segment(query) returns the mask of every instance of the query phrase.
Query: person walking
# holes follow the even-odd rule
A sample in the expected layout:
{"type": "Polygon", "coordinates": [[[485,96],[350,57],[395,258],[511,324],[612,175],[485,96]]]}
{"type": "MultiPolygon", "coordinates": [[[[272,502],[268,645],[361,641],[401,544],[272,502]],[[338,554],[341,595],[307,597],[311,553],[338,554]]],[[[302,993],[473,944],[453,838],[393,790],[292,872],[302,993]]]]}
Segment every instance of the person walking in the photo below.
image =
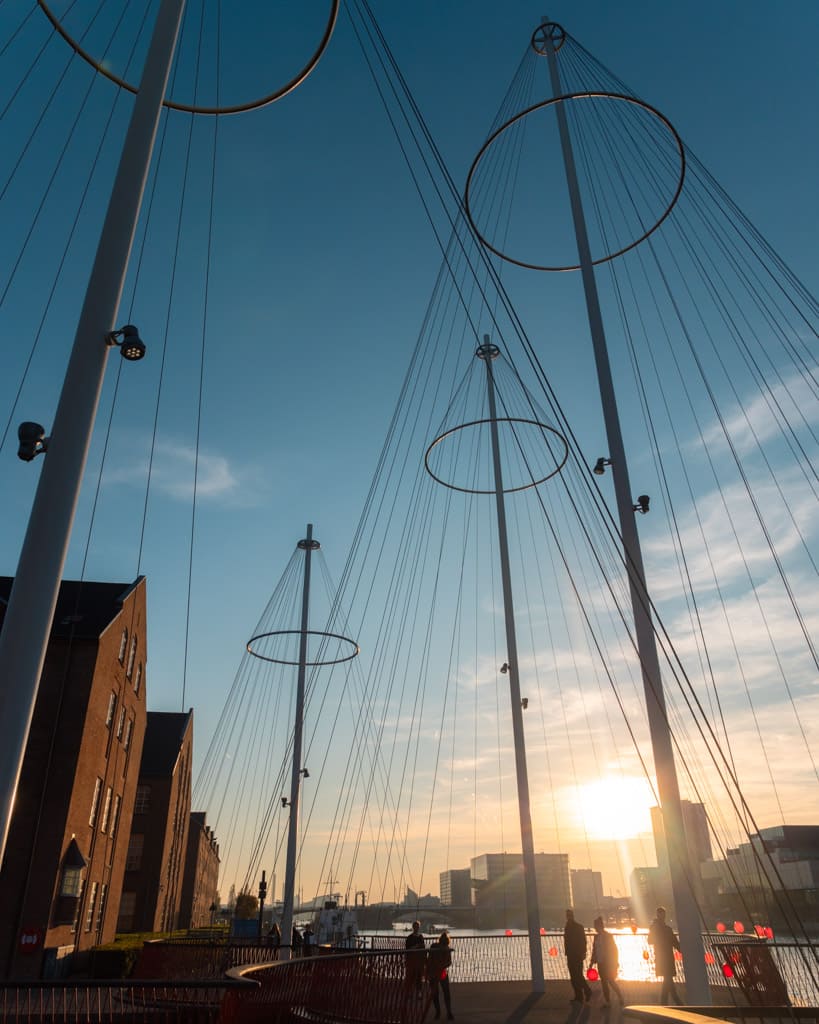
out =
{"type": "Polygon", "coordinates": [[[422,994],[422,983],[426,956],[425,951],[425,941],[421,929],[420,921],[414,921],[411,930],[405,941],[405,947],[407,951],[405,976],[407,987],[415,990],[420,999],[422,994]]]}
{"type": "Polygon", "coordinates": [[[566,923],[564,929],[564,948],[568,966],[571,983],[574,991],[572,1002],[589,1002],[592,994],[590,987],[583,974],[583,965],[586,955],[587,946],[584,926],[574,918],[574,913],[572,909],[566,909],[566,923]]]}
{"type": "Polygon", "coordinates": [[[602,917],[598,917],[593,921],[596,932],[593,942],[590,961],[590,965],[597,965],[601,983],[604,1005],[608,1006],[610,1002],[610,988],[622,1004],[624,1000],[616,979],[619,967],[619,952],[613,935],[605,929],[602,917]]]}
{"type": "Polygon", "coordinates": [[[430,986],[435,1019],[440,1019],[439,987],[443,995],[448,1020],[455,1020],[452,1011],[448,969],[451,964],[451,958],[450,939],[447,931],[442,931],[436,943],[432,944],[429,949],[427,967],[427,976],[430,986]]]}
{"type": "Polygon", "coordinates": [[[281,945],[281,930],[279,925],[277,922],[273,922],[267,936],[267,942],[273,949],[272,959],[277,960],[279,956],[279,949],[281,945]]]}
{"type": "Polygon", "coordinates": [[[655,955],[654,964],[655,975],[660,976],[662,980],[660,999],[661,1005],[669,1005],[669,999],[673,999],[676,1005],[683,1005],[673,981],[676,974],[675,950],[680,950],[680,945],[678,939],[673,930],[666,922],[666,911],[664,907],[657,907],[656,916],[649,929],[647,942],[653,946],[655,955]]]}

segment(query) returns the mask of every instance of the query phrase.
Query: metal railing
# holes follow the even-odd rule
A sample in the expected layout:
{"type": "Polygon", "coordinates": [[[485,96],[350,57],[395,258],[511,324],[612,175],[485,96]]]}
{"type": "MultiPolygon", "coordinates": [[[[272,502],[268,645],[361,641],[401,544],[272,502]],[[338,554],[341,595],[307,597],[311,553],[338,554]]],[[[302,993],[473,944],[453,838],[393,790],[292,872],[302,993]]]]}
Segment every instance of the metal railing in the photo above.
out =
{"type": "Polygon", "coordinates": [[[106,1024],[126,1021],[130,1024],[233,1024],[240,1021],[238,993],[257,988],[250,980],[224,979],[217,982],[98,981],[0,982],[0,1020],[7,1024],[22,1022],[29,1024],[106,1024]]]}

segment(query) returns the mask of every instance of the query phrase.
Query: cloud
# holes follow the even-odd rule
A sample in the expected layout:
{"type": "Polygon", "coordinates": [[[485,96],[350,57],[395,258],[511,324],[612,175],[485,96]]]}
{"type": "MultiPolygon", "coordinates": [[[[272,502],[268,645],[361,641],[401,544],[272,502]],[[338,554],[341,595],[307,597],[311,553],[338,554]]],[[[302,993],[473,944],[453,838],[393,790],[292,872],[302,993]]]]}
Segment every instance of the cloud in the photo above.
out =
{"type": "Polygon", "coordinates": [[[106,483],[144,487],[149,480],[150,490],[173,500],[189,502],[196,492],[197,499],[243,506],[258,504],[259,496],[247,485],[251,475],[247,469],[239,469],[223,454],[200,449],[198,454],[193,446],[162,439],[154,447],[152,459],[149,453],[134,455],[131,459],[106,473],[106,483]]]}

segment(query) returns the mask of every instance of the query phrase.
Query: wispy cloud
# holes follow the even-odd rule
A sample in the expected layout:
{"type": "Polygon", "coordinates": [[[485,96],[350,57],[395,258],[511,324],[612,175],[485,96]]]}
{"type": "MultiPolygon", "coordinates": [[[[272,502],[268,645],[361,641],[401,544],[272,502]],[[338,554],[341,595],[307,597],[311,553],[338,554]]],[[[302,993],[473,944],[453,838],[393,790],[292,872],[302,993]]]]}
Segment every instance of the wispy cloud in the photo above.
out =
{"type": "Polygon", "coordinates": [[[162,440],[156,444],[152,457],[150,451],[134,455],[106,473],[106,483],[144,487],[148,485],[151,491],[177,501],[191,501],[195,491],[197,499],[232,505],[256,505],[260,498],[257,488],[248,485],[253,476],[247,468],[236,467],[224,454],[200,449],[198,456],[195,448],[188,444],[162,440]]]}

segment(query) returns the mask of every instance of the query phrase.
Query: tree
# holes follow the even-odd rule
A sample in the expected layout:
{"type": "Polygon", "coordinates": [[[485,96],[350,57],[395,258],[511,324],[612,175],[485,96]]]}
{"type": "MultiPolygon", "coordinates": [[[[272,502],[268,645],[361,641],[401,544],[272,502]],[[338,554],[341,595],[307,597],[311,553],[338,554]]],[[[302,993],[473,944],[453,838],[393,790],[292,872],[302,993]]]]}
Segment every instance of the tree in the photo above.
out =
{"type": "Polygon", "coordinates": [[[247,892],[240,892],[236,898],[235,911],[234,910],[235,917],[242,919],[250,919],[254,917],[258,914],[259,903],[257,897],[247,892]]]}

